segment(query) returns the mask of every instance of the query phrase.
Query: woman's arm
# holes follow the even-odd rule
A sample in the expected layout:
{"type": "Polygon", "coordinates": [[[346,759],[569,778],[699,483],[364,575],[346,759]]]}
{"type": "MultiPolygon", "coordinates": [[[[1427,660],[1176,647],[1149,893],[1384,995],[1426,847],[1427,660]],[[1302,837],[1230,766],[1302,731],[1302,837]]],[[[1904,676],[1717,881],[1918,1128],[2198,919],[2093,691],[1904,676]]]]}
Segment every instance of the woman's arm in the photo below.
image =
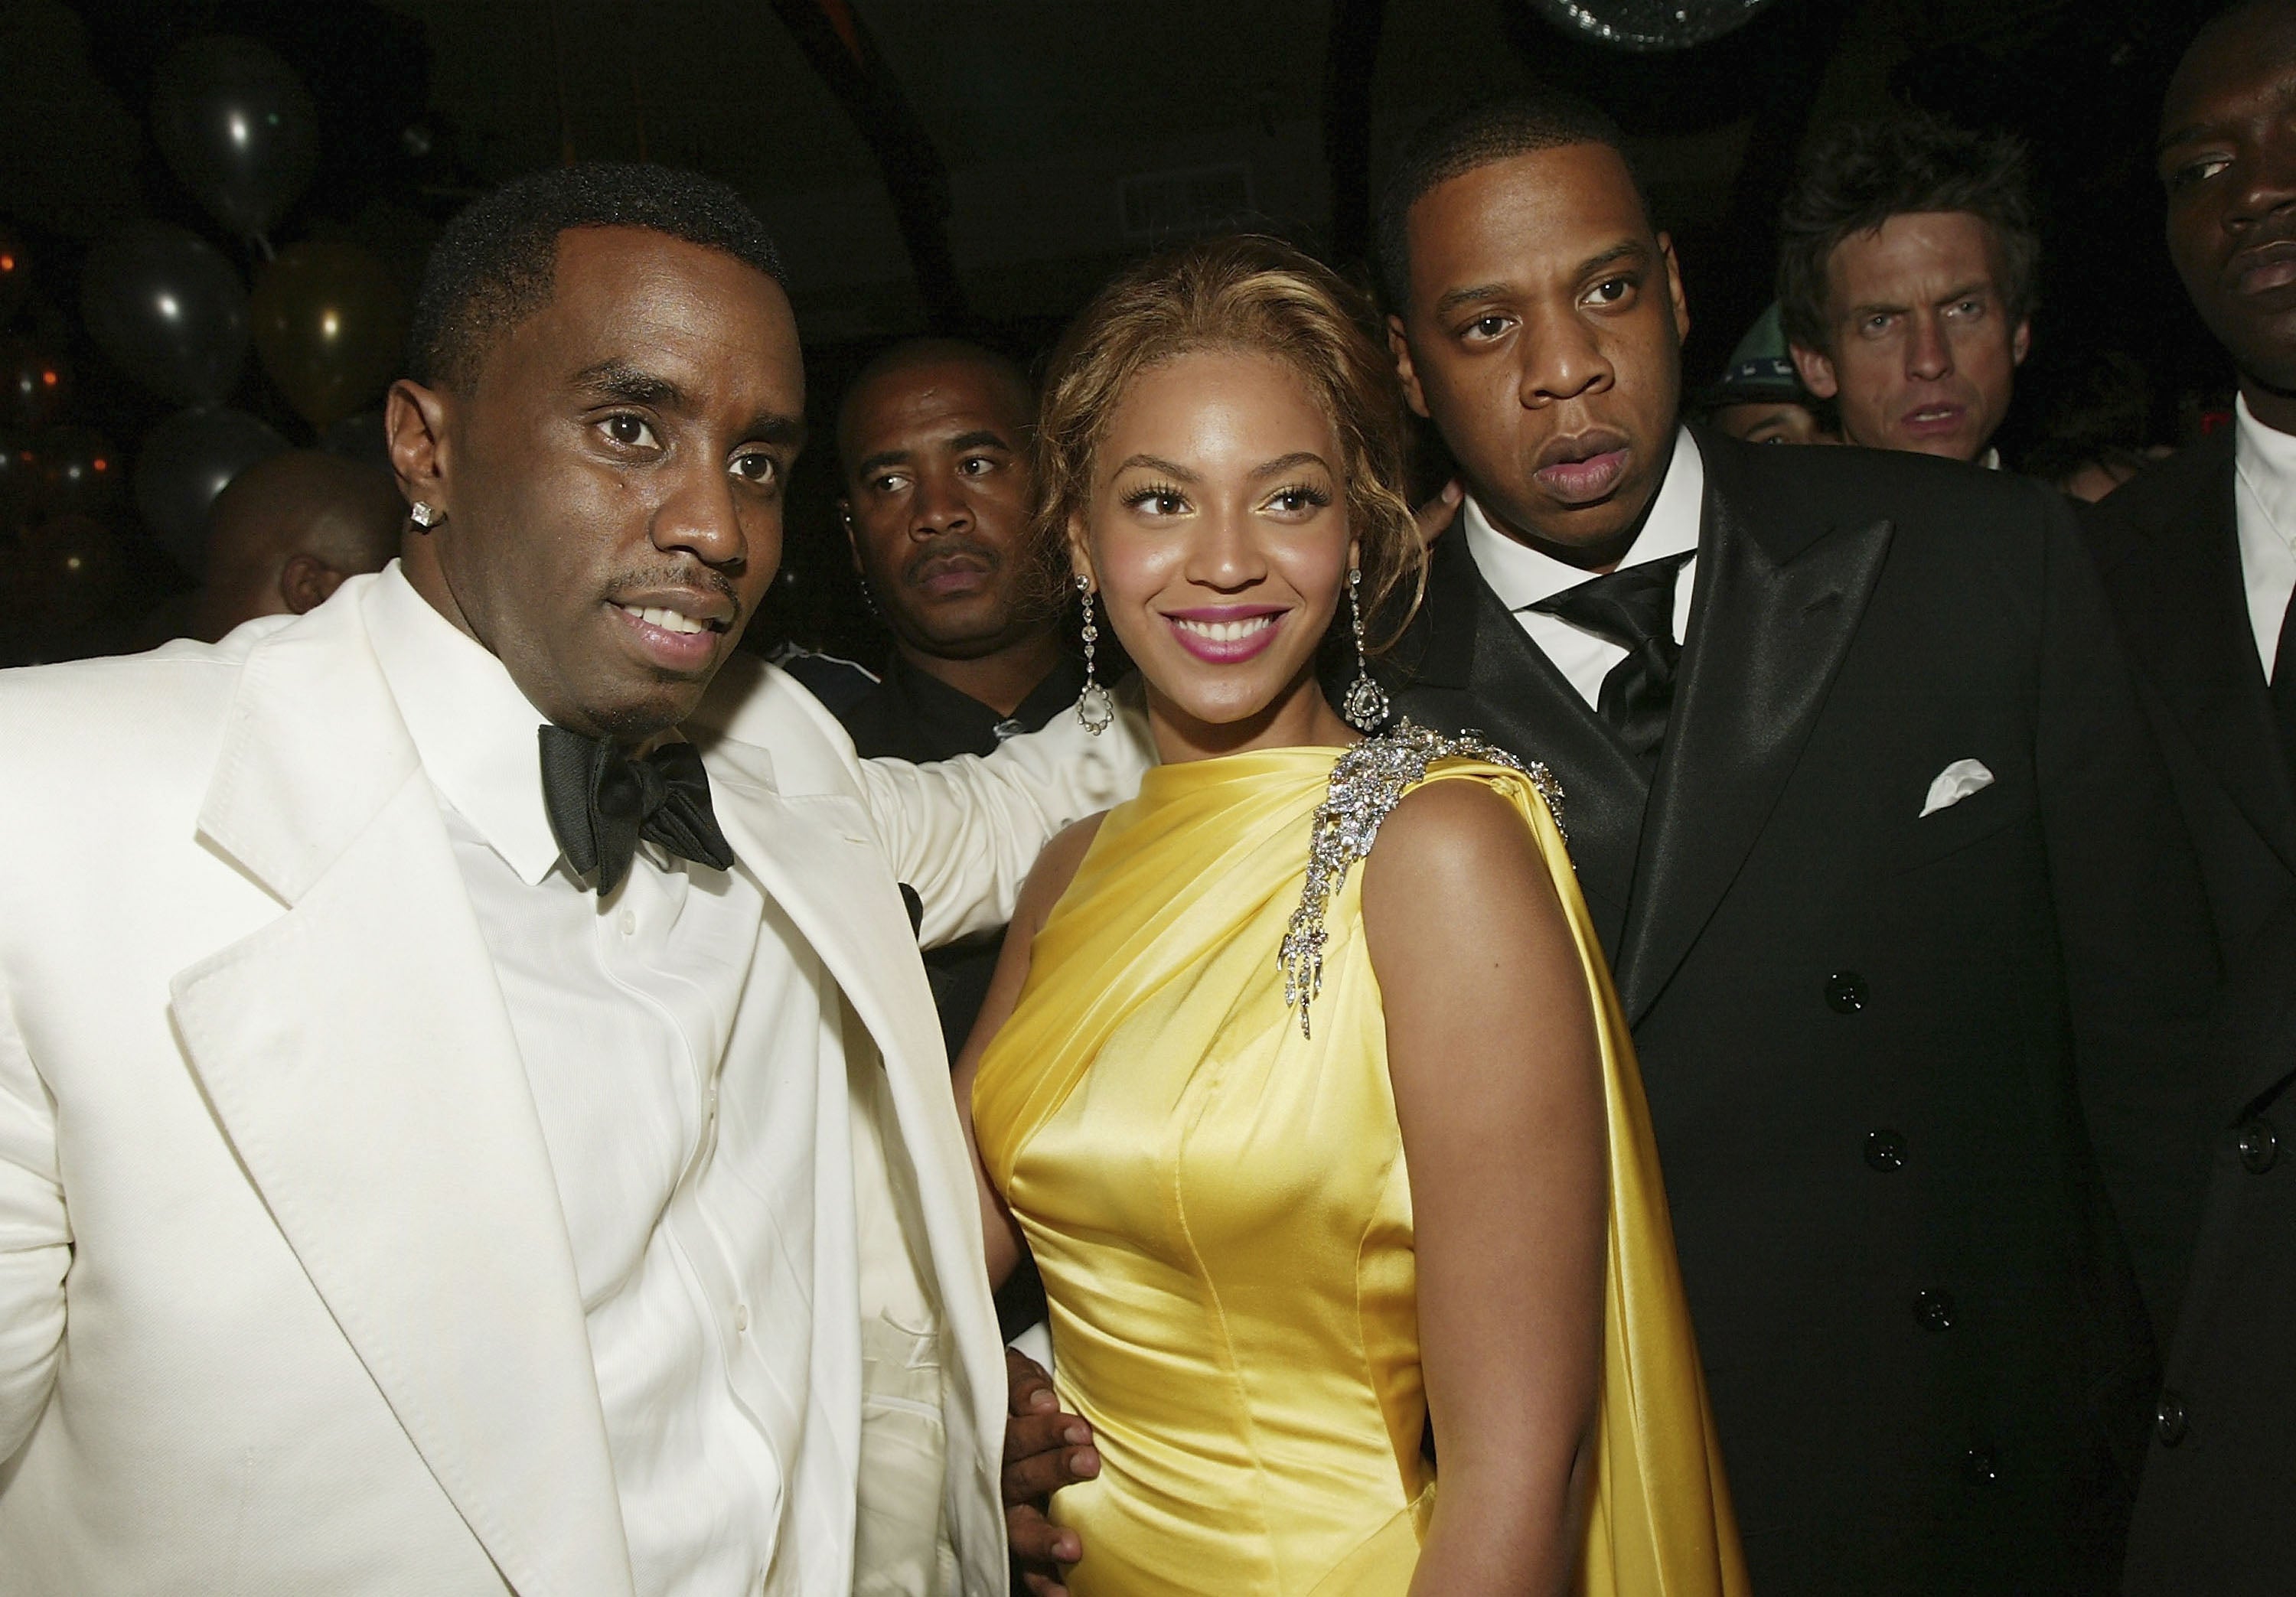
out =
{"type": "Polygon", "coordinates": [[[1365,867],[1362,901],[1368,948],[1383,997],[1390,1066],[1414,1205],[1422,1362],[1441,1470],[1435,1513],[1411,1590],[1415,1593],[1561,1593],[1569,1590],[1580,1549],[1582,1491],[1590,1460],[1602,1355],[1607,1184],[1604,1100],[1595,1022],[1573,936],[1532,834],[1513,806],[1480,782],[1445,780],[1406,795],[1383,825],[1365,867]]]}
{"type": "Polygon", "coordinates": [[[973,1085],[982,1054],[1013,1012],[1029,971],[1032,940],[1073,877],[1103,817],[1096,815],[1074,823],[1052,837],[1022,887],[980,1010],[953,1070],[953,1087],[968,1150],[972,1153],[980,1205],[988,1277],[992,1289],[1001,1289],[1017,1265],[1025,1244],[1016,1222],[990,1180],[980,1155],[972,1108],[973,1085]]]}

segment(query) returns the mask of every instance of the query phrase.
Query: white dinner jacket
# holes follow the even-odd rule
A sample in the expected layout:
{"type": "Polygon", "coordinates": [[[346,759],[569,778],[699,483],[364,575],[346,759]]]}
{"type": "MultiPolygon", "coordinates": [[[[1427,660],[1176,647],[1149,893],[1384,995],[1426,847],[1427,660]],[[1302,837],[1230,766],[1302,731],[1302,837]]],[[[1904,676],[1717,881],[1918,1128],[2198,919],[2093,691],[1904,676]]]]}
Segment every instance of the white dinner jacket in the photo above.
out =
{"type": "MultiPolygon", "coordinates": [[[[277,1593],[627,1597],[632,1581],[569,1243],[515,1039],[433,795],[365,637],[357,578],[307,617],[242,628],[222,643],[0,675],[0,1593],[277,1593]]],[[[1147,757],[1136,727],[1088,741],[1066,718],[989,758],[929,767],[862,761],[821,706],[776,669],[743,659],[729,666],[688,732],[703,749],[722,826],[740,857],[808,938],[848,1003],[858,1245],[824,1239],[814,1265],[817,1295],[859,1293],[863,1363],[816,1356],[815,1380],[852,1386],[859,1434],[835,1438],[860,1498],[857,1591],[1003,1590],[997,1474],[1006,1383],[980,1253],[977,1205],[932,1005],[898,883],[918,889],[929,943],[1002,921],[1039,846],[1057,825],[1127,796],[1147,757]]],[[[793,1571],[771,1589],[823,1590],[814,1573],[793,1571]]]]}

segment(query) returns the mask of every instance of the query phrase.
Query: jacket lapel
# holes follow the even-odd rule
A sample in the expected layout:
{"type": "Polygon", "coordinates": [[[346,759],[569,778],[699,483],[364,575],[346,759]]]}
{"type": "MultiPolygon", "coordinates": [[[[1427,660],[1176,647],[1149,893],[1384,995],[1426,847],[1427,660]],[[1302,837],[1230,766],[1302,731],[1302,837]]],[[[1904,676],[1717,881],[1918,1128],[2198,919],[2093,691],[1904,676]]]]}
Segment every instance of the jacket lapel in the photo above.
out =
{"type": "Polygon", "coordinates": [[[1609,727],[1595,714],[1484,582],[1463,536],[1455,533],[1436,545],[1424,616],[1403,651],[1408,662],[1398,700],[1411,717],[1446,733],[1475,732],[1525,760],[1546,763],[1563,789],[1562,815],[1571,856],[1603,946],[1614,949],[1622,924],[1648,791],[1647,779],[1609,727]]]}
{"type": "Polygon", "coordinates": [[[1758,529],[1726,446],[1701,437],[1708,482],[1693,601],[1678,686],[1650,804],[1624,936],[1615,962],[1628,1022],[1638,1024],[1684,958],[1742,864],[1801,750],[1863,615],[1890,546],[1892,523],[1837,528],[1800,541],[1807,529],[1758,529]]]}
{"type": "MultiPolygon", "coordinates": [[[[946,1052],[914,931],[865,806],[849,794],[779,792],[767,750],[726,736],[697,735],[708,762],[718,818],[735,853],[809,944],[876,1046],[898,1125],[878,1128],[889,1151],[897,1144],[929,1200],[918,1207],[937,1282],[931,1287],[965,1367],[963,1391],[972,1404],[971,1434],[991,1439],[1003,1434],[1006,1386],[977,1218],[970,1203],[955,1208],[929,1200],[931,1193],[972,1192],[975,1178],[949,1088],[946,1052]]],[[[976,1489],[985,1502],[996,1484],[982,1474],[976,1489]]],[[[952,1454],[952,1473],[966,1462],[952,1454]]]]}
{"type": "Polygon", "coordinates": [[[583,1314],[554,1182],[499,990],[430,790],[369,648],[355,597],[362,586],[256,646],[246,667],[201,822],[201,835],[289,906],[258,931],[179,973],[170,987],[178,1033],[228,1138],[305,1272],[425,1462],[515,1592],[627,1597],[630,1573],[583,1314]]]}
{"type": "Polygon", "coordinates": [[[2296,797],[2262,667],[2254,651],[2238,548],[2233,442],[2229,433],[2199,447],[2195,498],[2178,501],[2185,518],[2144,527],[2128,545],[2128,555],[2102,573],[2132,647],[2168,708],[2244,815],[2292,871],[2296,871],[2296,797]]]}

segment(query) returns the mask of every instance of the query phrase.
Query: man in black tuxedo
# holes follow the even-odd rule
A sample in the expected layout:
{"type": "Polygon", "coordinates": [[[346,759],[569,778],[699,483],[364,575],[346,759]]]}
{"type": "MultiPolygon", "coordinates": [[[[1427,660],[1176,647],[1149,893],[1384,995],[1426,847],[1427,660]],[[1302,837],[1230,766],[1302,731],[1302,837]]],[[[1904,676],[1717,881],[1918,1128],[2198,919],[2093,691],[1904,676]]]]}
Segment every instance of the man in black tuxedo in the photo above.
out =
{"type": "Polygon", "coordinates": [[[2233,979],[2222,1069],[2203,1083],[2194,1135],[2212,1171],[2194,1271],[2172,1339],[2130,1544],[2129,1589],[2145,1593],[2287,1591],[2296,1577],[2296,652],[2289,635],[2296,577],[2296,135],[2286,110],[2296,94],[2296,5],[2284,1],[2237,8],[2202,34],[2179,67],[2164,105],[2158,163],[2167,190],[2169,250],[2198,310],[2236,363],[2240,392],[2233,427],[2139,476],[2084,515],[2084,529],[2122,627],[2202,864],[2233,979]]]}
{"type": "MultiPolygon", "coordinates": [[[[1399,710],[1443,729],[1472,728],[1556,772],[1578,876],[1635,1028],[1694,1317],[1756,1589],[1763,1593],[2099,1593],[2113,1585],[2154,1376],[2149,1328],[2104,1188],[2135,1216],[2154,1216],[2197,1181],[2152,1135],[2182,1084],[2217,961],[2195,874],[2097,586],[2062,502],[2042,487],[1908,454],[1755,448],[1678,425],[1681,280],[1605,118],[1551,96],[1472,109],[1439,120],[1406,148],[1382,207],[1380,241],[1398,367],[1413,405],[1443,431],[1469,490],[1460,520],[1437,545],[1425,607],[1394,655],[1399,710]]],[[[2172,1226],[2140,1260],[2162,1282],[2179,1277],[2172,1226]]]]}

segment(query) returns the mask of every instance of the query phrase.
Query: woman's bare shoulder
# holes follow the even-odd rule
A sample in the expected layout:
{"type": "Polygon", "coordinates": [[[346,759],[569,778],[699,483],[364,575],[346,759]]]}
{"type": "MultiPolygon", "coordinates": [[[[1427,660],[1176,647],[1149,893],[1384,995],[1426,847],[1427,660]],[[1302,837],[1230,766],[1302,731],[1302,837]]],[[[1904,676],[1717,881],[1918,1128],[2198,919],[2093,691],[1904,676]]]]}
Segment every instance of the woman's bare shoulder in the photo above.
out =
{"type": "Polygon", "coordinates": [[[1402,864],[1449,875],[1538,856],[1536,837],[1515,803],[1486,781],[1461,776],[1425,782],[1403,796],[1380,826],[1369,857],[1374,865],[1402,864]]]}

